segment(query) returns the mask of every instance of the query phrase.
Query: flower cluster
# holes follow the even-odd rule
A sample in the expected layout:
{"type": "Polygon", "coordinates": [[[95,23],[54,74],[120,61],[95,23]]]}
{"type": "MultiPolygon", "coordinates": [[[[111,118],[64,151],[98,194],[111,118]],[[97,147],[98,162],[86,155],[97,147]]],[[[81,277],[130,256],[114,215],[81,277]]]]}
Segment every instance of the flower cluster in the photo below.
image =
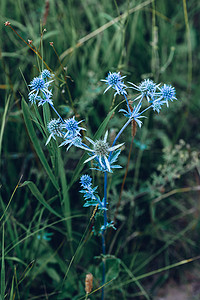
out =
{"type": "Polygon", "coordinates": [[[84,164],[93,160],[93,164],[92,169],[100,171],[104,174],[104,198],[101,200],[97,192],[97,186],[93,187],[92,182],[92,178],[86,174],[81,176],[80,180],[81,188],[81,192],[85,200],[84,207],[93,206],[98,206],[97,218],[99,218],[98,227],[94,231],[102,235],[103,235],[106,229],[106,228],[115,226],[112,222],[108,223],[106,214],[107,206],[107,173],[112,173],[114,169],[122,167],[119,165],[115,164],[121,152],[121,147],[125,144],[123,143],[117,144],[119,138],[128,125],[134,120],[139,127],[143,125],[141,119],[145,118],[144,113],[146,111],[150,108],[159,113],[163,105],[169,106],[169,101],[177,100],[175,88],[170,85],[165,84],[162,86],[149,79],[145,79],[138,85],[131,83],[129,87],[125,84],[123,80],[126,76],[121,76],[120,72],[109,72],[106,78],[102,80],[107,86],[104,93],[110,89],[114,89],[116,94],[122,95],[126,101],[126,109],[123,108],[118,111],[123,113],[128,119],[124,125],[119,131],[111,145],[108,142],[108,131],[106,131],[103,138],[94,140],[86,136],[85,138],[89,145],[85,144],[82,139],[81,131],[86,131],[86,129],[80,125],[84,120],[77,121],[74,116],[67,119],[62,119],[62,118],[54,107],[51,97],[52,97],[52,91],[50,88],[52,81],[52,76],[49,70],[46,69],[41,72],[40,76],[34,78],[29,85],[31,90],[29,97],[31,104],[38,102],[38,106],[48,103],[52,108],[59,118],[55,119],[51,119],[47,125],[47,128],[50,134],[47,140],[46,145],[50,142],[51,139],[61,138],[62,140],[60,146],[67,146],[67,151],[72,146],[83,149],[89,154],[89,158],[86,159],[84,164]],[[129,88],[133,89],[139,93],[134,100],[128,103],[127,94],[127,89],[129,88]],[[142,109],[142,105],[145,98],[147,101],[144,109],[142,109]],[[130,103],[135,101],[139,102],[132,107],[130,103]]]}
{"type": "Polygon", "coordinates": [[[60,137],[64,139],[64,141],[59,146],[68,145],[67,150],[73,145],[82,148],[82,142],[80,130],[86,130],[85,128],[81,127],[79,127],[79,124],[83,121],[76,121],[74,116],[71,118],[64,120],[60,119],[62,118],[56,119],[52,119],[47,125],[48,130],[50,134],[46,143],[46,145],[48,144],[51,139],[51,138],[56,139],[55,136],[60,137]]]}
{"type": "Polygon", "coordinates": [[[169,101],[177,100],[175,88],[170,85],[165,84],[161,87],[160,88],[160,84],[157,84],[152,81],[153,80],[145,79],[138,86],[130,82],[129,83],[133,86],[131,87],[140,93],[138,97],[133,100],[140,100],[139,104],[144,99],[142,98],[146,98],[149,103],[151,104],[150,107],[152,107],[154,111],[158,112],[159,113],[162,105],[166,104],[167,107],[169,107],[169,101]]]}
{"type": "Polygon", "coordinates": [[[40,73],[40,75],[39,76],[34,78],[30,83],[29,85],[31,90],[29,94],[29,100],[31,103],[32,104],[37,102],[38,100],[38,106],[43,105],[46,103],[48,103],[51,105],[53,105],[52,98],[51,100],[52,94],[52,90],[49,90],[49,88],[53,80],[48,81],[48,79],[50,79],[53,77],[52,76],[49,70],[45,69],[40,73]]]}
{"type": "Polygon", "coordinates": [[[84,205],[83,205],[84,207],[93,206],[99,205],[99,208],[102,209],[103,209],[103,203],[101,202],[99,197],[96,191],[97,190],[97,186],[93,188],[92,187],[92,179],[89,175],[85,174],[86,175],[82,175],[80,179],[80,183],[83,189],[79,192],[84,194],[84,200],[86,201],[84,205]]]}

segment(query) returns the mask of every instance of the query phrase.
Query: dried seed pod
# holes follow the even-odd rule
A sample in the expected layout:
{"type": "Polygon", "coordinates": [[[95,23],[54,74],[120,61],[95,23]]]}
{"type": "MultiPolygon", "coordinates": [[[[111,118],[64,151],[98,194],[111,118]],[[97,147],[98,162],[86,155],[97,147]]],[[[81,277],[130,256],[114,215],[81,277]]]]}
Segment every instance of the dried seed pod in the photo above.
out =
{"type": "Polygon", "coordinates": [[[85,290],[87,294],[91,292],[93,287],[93,275],[90,273],[86,275],[85,282],[85,290]]]}
{"type": "MultiPolygon", "coordinates": [[[[135,120],[134,119],[131,121],[132,129],[132,137],[134,138],[136,134],[137,128],[137,124],[135,120]]],[[[133,112],[133,106],[132,108],[133,101],[130,101],[128,102],[131,112],[133,112]]]]}

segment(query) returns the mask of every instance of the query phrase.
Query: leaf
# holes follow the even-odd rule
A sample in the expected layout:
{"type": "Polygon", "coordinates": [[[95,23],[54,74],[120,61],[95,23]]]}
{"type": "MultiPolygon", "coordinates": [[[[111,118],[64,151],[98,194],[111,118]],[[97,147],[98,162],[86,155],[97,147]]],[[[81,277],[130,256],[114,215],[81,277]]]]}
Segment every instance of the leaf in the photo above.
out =
{"type": "Polygon", "coordinates": [[[29,107],[28,106],[24,99],[22,99],[22,107],[24,119],[29,135],[34,147],[37,154],[42,164],[50,179],[57,191],[59,190],[59,186],[55,177],[48,163],[42,150],[36,134],[31,120],[30,117],[29,107]]]}
{"type": "Polygon", "coordinates": [[[4,249],[4,224],[3,222],[2,238],[2,250],[1,265],[1,281],[0,285],[1,289],[0,294],[2,299],[4,299],[5,291],[5,264],[4,249]]]}
{"type": "Polygon", "coordinates": [[[117,278],[119,274],[120,270],[120,260],[116,258],[109,258],[105,260],[106,268],[106,282],[108,282],[109,281],[117,278]]]}
{"type": "Polygon", "coordinates": [[[56,212],[45,200],[43,196],[38,189],[34,183],[30,181],[25,181],[20,187],[26,186],[27,185],[32,193],[42,205],[46,208],[53,214],[62,219],[63,217],[56,212]]]}
{"type": "Polygon", "coordinates": [[[71,217],[70,219],[71,214],[70,201],[68,190],[68,186],[66,178],[66,174],[64,167],[64,163],[61,156],[60,149],[61,148],[57,149],[57,153],[58,167],[61,183],[63,199],[64,207],[64,216],[69,218],[66,221],[67,229],[69,237],[69,240],[72,240],[72,234],[71,217]]]}

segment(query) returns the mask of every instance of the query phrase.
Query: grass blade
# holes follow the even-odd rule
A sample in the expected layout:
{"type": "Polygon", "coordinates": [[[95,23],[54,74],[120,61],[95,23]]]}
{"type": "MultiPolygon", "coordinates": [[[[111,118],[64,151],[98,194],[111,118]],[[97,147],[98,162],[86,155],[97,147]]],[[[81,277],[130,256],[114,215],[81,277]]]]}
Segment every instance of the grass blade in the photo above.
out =
{"type": "Polygon", "coordinates": [[[1,261],[2,259],[1,264],[1,289],[0,294],[2,299],[4,299],[5,291],[5,264],[4,249],[4,224],[3,222],[2,238],[2,256],[1,261]]]}
{"type": "Polygon", "coordinates": [[[43,196],[38,189],[34,183],[30,181],[26,181],[20,186],[22,187],[28,185],[29,188],[32,193],[36,198],[38,200],[39,200],[42,205],[46,208],[53,214],[62,219],[62,216],[55,211],[45,200],[43,196]]]}
{"type": "Polygon", "coordinates": [[[5,126],[6,120],[6,116],[7,114],[10,101],[10,97],[8,97],[8,99],[5,105],[4,113],[3,114],[1,127],[0,132],[0,156],[1,158],[2,143],[3,137],[5,126]]]}
{"type": "Polygon", "coordinates": [[[48,163],[42,150],[34,129],[32,122],[29,117],[30,117],[29,109],[27,104],[23,98],[22,101],[22,107],[24,119],[28,132],[34,147],[37,154],[42,164],[50,179],[57,191],[59,190],[59,186],[55,177],[48,163]]]}

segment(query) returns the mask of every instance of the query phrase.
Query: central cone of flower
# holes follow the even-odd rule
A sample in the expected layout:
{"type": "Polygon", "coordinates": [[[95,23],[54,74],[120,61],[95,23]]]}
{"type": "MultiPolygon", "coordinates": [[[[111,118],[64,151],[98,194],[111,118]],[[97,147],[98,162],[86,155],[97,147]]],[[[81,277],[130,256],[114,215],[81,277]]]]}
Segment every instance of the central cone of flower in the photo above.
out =
{"type": "Polygon", "coordinates": [[[73,118],[66,120],[66,124],[65,125],[67,130],[72,131],[76,131],[78,128],[78,122],[73,118]]]}
{"type": "Polygon", "coordinates": [[[141,83],[139,87],[142,92],[153,92],[155,88],[156,84],[151,80],[147,79],[148,80],[145,80],[141,83]]]}
{"type": "Polygon", "coordinates": [[[121,77],[118,73],[111,73],[113,74],[109,74],[107,78],[108,84],[112,86],[113,85],[115,85],[120,81],[121,77]]]}
{"type": "Polygon", "coordinates": [[[58,136],[59,136],[63,135],[61,133],[61,123],[59,119],[57,119],[59,120],[53,119],[48,123],[47,127],[50,133],[54,134],[58,136]]]}
{"type": "Polygon", "coordinates": [[[167,85],[163,85],[165,86],[161,88],[161,90],[163,97],[167,100],[171,100],[171,98],[175,97],[175,91],[173,87],[167,85]]]}
{"type": "Polygon", "coordinates": [[[45,83],[43,79],[38,77],[36,78],[34,78],[31,83],[33,89],[37,90],[42,89],[45,87],[45,83]]]}
{"type": "Polygon", "coordinates": [[[108,156],[109,152],[109,147],[108,143],[102,140],[98,140],[95,142],[94,149],[94,153],[98,156],[108,156]]]}

